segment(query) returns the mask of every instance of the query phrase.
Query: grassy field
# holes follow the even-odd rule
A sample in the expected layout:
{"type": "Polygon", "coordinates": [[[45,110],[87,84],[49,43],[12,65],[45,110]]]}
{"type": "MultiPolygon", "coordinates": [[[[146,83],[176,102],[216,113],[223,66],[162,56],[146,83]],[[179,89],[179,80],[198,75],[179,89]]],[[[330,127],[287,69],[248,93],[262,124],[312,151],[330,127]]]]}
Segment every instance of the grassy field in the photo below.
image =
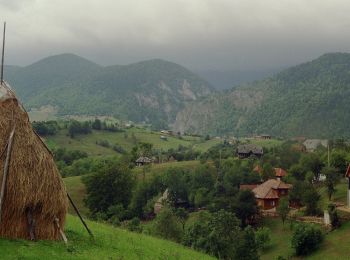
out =
{"type": "Polygon", "coordinates": [[[289,227],[289,223],[285,223],[283,227],[282,222],[279,218],[264,218],[264,226],[268,227],[271,231],[271,247],[266,250],[261,256],[261,259],[264,260],[277,259],[278,256],[282,256],[286,258],[294,253],[291,247],[291,237],[292,233],[289,227]]]}
{"type": "MultiPolygon", "coordinates": [[[[338,229],[331,232],[326,235],[323,243],[319,249],[314,253],[304,258],[305,259],[315,259],[313,260],[323,259],[328,260],[349,259],[350,253],[349,240],[350,242],[350,222],[346,222],[338,229]]],[[[277,259],[278,256],[282,256],[286,258],[291,257],[294,259],[301,259],[293,256],[294,252],[291,246],[291,239],[292,233],[289,222],[286,222],[284,226],[279,218],[268,218],[264,219],[264,224],[271,229],[271,236],[272,242],[271,247],[261,254],[261,259],[264,260],[277,259]]]]}
{"type": "MultiPolygon", "coordinates": [[[[167,140],[160,139],[161,133],[135,127],[122,132],[94,131],[90,134],[86,135],[80,135],[73,138],[68,137],[67,130],[62,130],[53,136],[47,137],[45,141],[50,149],[59,148],[65,148],[71,150],[79,150],[87,152],[91,156],[97,156],[116,155],[117,153],[111,148],[107,148],[96,144],[97,141],[107,141],[112,146],[117,144],[127,151],[130,151],[136,145],[135,141],[140,142],[145,142],[153,144],[154,149],[165,151],[172,148],[178,148],[180,145],[189,147],[201,141],[198,137],[185,136],[181,139],[174,136],[167,136],[167,140]]],[[[200,150],[203,151],[218,143],[217,141],[214,142],[210,141],[204,142],[200,150]]]]}
{"type": "Polygon", "coordinates": [[[197,150],[201,152],[204,152],[208,150],[212,147],[218,144],[223,143],[223,141],[224,140],[215,138],[205,141],[201,141],[194,144],[193,147],[196,151],[197,150]]]}
{"type": "Polygon", "coordinates": [[[350,259],[350,249],[349,245],[350,239],[350,222],[347,222],[338,229],[329,233],[320,249],[316,252],[308,257],[308,259],[315,259],[313,260],[322,259],[332,260],[345,259],[350,259]]]}
{"type": "MultiPolygon", "coordinates": [[[[159,164],[154,164],[150,166],[149,171],[145,173],[145,177],[147,178],[155,175],[164,173],[167,169],[172,168],[176,168],[192,170],[199,166],[201,162],[197,161],[178,161],[180,162],[174,161],[176,162],[170,162],[159,164]]],[[[137,179],[143,178],[144,168],[142,167],[135,167],[132,171],[135,175],[137,179]]]]}
{"type": "Polygon", "coordinates": [[[319,189],[319,191],[321,195],[321,202],[320,207],[323,209],[327,209],[329,203],[332,202],[337,202],[345,204],[347,203],[347,191],[348,185],[347,180],[344,179],[343,181],[336,186],[336,191],[334,195],[332,197],[332,201],[329,201],[327,193],[326,187],[323,187],[319,189]]]}
{"type": "Polygon", "coordinates": [[[88,221],[88,224],[95,236],[95,241],[92,241],[77,218],[69,215],[65,231],[69,241],[68,247],[65,246],[63,242],[41,241],[37,242],[32,242],[20,240],[10,240],[0,239],[0,243],[1,259],[85,259],[164,259],[187,259],[191,260],[214,259],[209,256],[192,250],[172,242],[140,234],[130,232],[103,224],[88,221]]]}
{"type": "MultiPolygon", "coordinates": [[[[269,149],[276,146],[280,145],[284,142],[282,140],[274,139],[266,139],[268,140],[260,139],[246,139],[246,141],[256,145],[262,146],[263,148],[267,148],[269,149]]],[[[244,143],[244,139],[240,141],[243,141],[244,143]]]]}
{"type": "MultiPolygon", "coordinates": [[[[68,177],[63,179],[66,186],[67,191],[78,208],[82,215],[87,215],[89,211],[85,206],[83,201],[85,197],[86,191],[85,186],[82,181],[80,176],[76,176],[72,177],[68,177]]],[[[69,213],[74,215],[76,214],[74,210],[70,204],[69,206],[69,213]]]]}

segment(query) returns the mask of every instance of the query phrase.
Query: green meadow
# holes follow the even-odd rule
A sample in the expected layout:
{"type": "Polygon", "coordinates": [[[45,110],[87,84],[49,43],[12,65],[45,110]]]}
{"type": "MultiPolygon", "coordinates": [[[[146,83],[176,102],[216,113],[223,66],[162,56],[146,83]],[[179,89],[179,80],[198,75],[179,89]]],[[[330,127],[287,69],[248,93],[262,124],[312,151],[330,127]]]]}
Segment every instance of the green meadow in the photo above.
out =
{"type": "Polygon", "coordinates": [[[104,224],[88,221],[87,222],[94,235],[94,239],[91,239],[77,217],[68,215],[65,231],[68,241],[67,247],[62,241],[43,241],[33,242],[22,240],[10,240],[0,239],[0,245],[1,259],[31,259],[35,260],[40,259],[94,259],[98,260],[105,259],[175,259],[202,260],[215,258],[190,249],[170,241],[160,239],[146,235],[131,232],[104,224]]]}

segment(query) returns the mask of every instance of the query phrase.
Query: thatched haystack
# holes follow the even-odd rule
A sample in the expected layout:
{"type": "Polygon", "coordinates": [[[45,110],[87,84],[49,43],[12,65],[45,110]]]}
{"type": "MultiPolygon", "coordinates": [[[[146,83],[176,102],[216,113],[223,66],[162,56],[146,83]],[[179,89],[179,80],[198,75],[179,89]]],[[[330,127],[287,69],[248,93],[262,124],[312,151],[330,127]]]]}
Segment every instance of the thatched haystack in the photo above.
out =
{"type": "Polygon", "coordinates": [[[52,155],[45,145],[32,129],[28,115],[11,90],[4,82],[0,87],[0,185],[2,182],[6,156],[7,145],[12,128],[15,127],[15,131],[9,164],[1,215],[0,232],[0,237],[13,238],[33,239],[33,231],[35,235],[35,239],[54,240],[61,238],[55,219],[57,218],[60,225],[63,229],[68,206],[68,202],[65,187],[57,168],[56,167],[52,155]]]}

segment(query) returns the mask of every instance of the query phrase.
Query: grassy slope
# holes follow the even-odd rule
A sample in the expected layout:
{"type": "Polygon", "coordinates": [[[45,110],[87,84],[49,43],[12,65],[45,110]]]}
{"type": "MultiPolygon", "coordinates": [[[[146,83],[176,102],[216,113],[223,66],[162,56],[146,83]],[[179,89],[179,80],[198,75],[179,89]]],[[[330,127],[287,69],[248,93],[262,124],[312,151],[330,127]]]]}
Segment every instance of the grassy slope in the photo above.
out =
{"type": "Polygon", "coordinates": [[[350,253],[349,240],[350,242],[350,222],[346,222],[348,223],[343,224],[340,228],[332,232],[327,235],[325,241],[319,250],[310,256],[308,259],[335,259],[333,260],[340,259],[349,259],[350,253]]]}
{"type": "Polygon", "coordinates": [[[67,130],[61,130],[57,135],[47,138],[46,142],[50,148],[65,148],[71,150],[79,150],[86,151],[90,156],[111,155],[116,155],[117,153],[110,148],[103,147],[96,144],[96,141],[107,140],[112,147],[115,144],[122,146],[125,150],[130,151],[135,145],[131,134],[135,134],[137,141],[151,143],[155,149],[167,150],[171,148],[178,148],[179,145],[190,146],[200,138],[191,137],[187,136],[182,139],[170,136],[168,136],[168,140],[166,141],[160,139],[161,134],[157,132],[153,132],[148,130],[136,128],[132,128],[122,132],[117,133],[102,131],[95,131],[91,134],[85,135],[80,135],[72,139],[67,136],[67,130]],[[127,138],[125,138],[125,133],[127,134],[127,138]]]}
{"type": "Polygon", "coordinates": [[[271,247],[264,252],[263,253],[261,257],[262,260],[277,259],[277,257],[281,255],[285,257],[289,255],[292,255],[293,251],[291,247],[291,232],[289,228],[289,223],[285,223],[285,224],[284,228],[281,221],[279,218],[265,218],[264,221],[264,226],[265,226],[271,229],[271,247]]]}
{"type": "Polygon", "coordinates": [[[265,140],[261,139],[252,139],[249,141],[253,144],[255,144],[261,146],[265,148],[270,148],[278,146],[282,144],[283,142],[282,140],[274,139],[265,140]]]}
{"type": "MultiPolygon", "coordinates": [[[[350,222],[347,222],[342,225],[340,229],[334,231],[326,235],[325,240],[320,249],[312,255],[307,257],[307,259],[348,259],[350,252],[349,242],[350,240],[350,222]]],[[[291,238],[292,232],[288,221],[283,228],[282,221],[278,218],[269,218],[264,219],[264,224],[271,229],[272,246],[262,254],[262,259],[275,259],[280,255],[285,257],[293,255],[293,250],[291,247],[291,238]]],[[[343,182],[338,184],[336,188],[337,190],[333,197],[332,201],[337,202],[346,203],[347,183],[343,182]]],[[[325,188],[323,187],[319,189],[321,196],[320,206],[322,209],[326,209],[329,202],[325,188]]]]}
{"type": "MultiPolygon", "coordinates": [[[[349,243],[350,239],[350,222],[346,222],[338,229],[330,233],[325,236],[325,240],[321,247],[315,253],[311,255],[306,257],[306,259],[335,259],[349,259],[350,251],[349,243]]],[[[262,260],[275,259],[279,256],[283,256],[287,259],[287,256],[292,256],[294,252],[291,246],[291,240],[292,232],[288,221],[283,228],[282,221],[278,218],[274,219],[265,219],[264,224],[271,229],[271,233],[272,243],[271,247],[262,254],[261,258],[262,260]]]]}
{"type": "MultiPolygon", "coordinates": [[[[85,196],[86,191],[85,186],[82,182],[81,180],[81,176],[75,176],[71,177],[68,177],[63,179],[66,186],[68,192],[79,210],[83,215],[87,215],[88,211],[88,210],[85,206],[83,201],[85,196]]],[[[74,209],[69,204],[69,213],[75,215],[74,209]]]]}
{"type": "Polygon", "coordinates": [[[95,242],[91,241],[77,218],[69,215],[65,231],[69,241],[68,250],[62,242],[41,241],[37,242],[33,242],[18,240],[9,241],[11,240],[0,239],[0,243],[1,259],[95,259],[199,259],[212,259],[211,257],[192,250],[172,242],[155,238],[141,234],[133,233],[106,225],[88,221],[88,225],[93,231],[95,238],[95,242]]]}
{"type": "MultiPolygon", "coordinates": [[[[347,189],[348,187],[347,180],[344,179],[343,181],[336,186],[336,191],[332,198],[332,202],[337,202],[345,204],[347,203],[347,189]]],[[[330,202],[328,198],[326,187],[323,187],[319,189],[319,191],[321,195],[321,200],[320,205],[322,209],[327,209],[328,205],[330,202]]]]}

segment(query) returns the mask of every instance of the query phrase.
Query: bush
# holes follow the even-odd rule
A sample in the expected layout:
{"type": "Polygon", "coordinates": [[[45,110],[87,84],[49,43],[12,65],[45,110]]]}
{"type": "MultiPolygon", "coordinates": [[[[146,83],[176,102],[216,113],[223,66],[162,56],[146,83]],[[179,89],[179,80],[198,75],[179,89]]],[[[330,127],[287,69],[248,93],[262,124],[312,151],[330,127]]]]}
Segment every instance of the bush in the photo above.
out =
{"type": "Polygon", "coordinates": [[[271,231],[269,228],[263,227],[257,230],[255,234],[256,236],[256,241],[257,245],[260,250],[264,250],[268,248],[271,244],[271,231]]]}
{"type": "Polygon", "coordinates": [[[55,135],[59,129],[59,126],[57,122],[55,121],[39,122],[35,122],[35,120],[32,124],[33,128],[37,134],[41,135],[39,136],[55,135]]]}
{"type": "Polygon", "coordinates": [[[132,191],[134,183],[134,179],[130,172],[128,165],[124,164],[122,160],[118,161],[107,161],[106,164],[101,167],[98,172],[90,175],[85,175],[83,179],[82,179],[86,187],[87,197],[86,195],[85,203],[92,213],[101,212],[107,213],[108,209],[112,206],[120,204],[126,209],[128,206],[132,195],[132,191]]]}
{"type": "Polygon", "coordinates": [[[106,140],[99,140],[95,142],[97,143],[96,144],[101,146],[104,147],[109,148],[110,147],[110,143],[106,140]]]}
{"type": "MultiPolygon", "coordinates": [[[[240,230],[239,226],[240,222],[234,214],[223,210],[220,210],[212,214],[203,215],[199,216],[198,220],[191,225],[185,232],[183,243],[187,246],[194,248],[198,250],[202,250],[221,259],[240,259],[237,254],[242,254],[249,255],[250,251],[245,247],[248,243],[252,249],[255,246],[249,241],[252,235],[249,229],[244,235],[240,230]]],[[[254,239],[254,245],[255,243],[255,237],[254,239]]]]}
{"type": "Polygon", "coordinates": [[[140,219],[136,217],[134,217],[134,218],[129,221],[128,220],[127,226],[126,226],[129,231],[141,233],[142,231],[142,227],[140,225],[140,219]]]}
{"type": "Polygon", "coordinates": [[[117,227],[121,226],[121,223],[118,217],[116,216],[111,217],[108,221],[109,223],[115,227],[117,227]]]}
{"type": "Polygon", "coordinates": [[[313,225],[310,225],[300,224],[295,227],[293,234],[291,243],[296,252],[296,255],[300,256],[301,255],[306,255],[316,250],[322,242],[323,240],[323,235],[321,230],[313,225]]]}
{"type": "Polygon", "coordinates": [[[153,233],[156,235],[161,237],[165,239],[172,240],[178,242],[182,240],[183,231],[179,220],[172,210],[170,208],[164,207],[157,216],[154,223],[153,229],[153,233]]]}
{"type": "Polygon", "coordinates": [[[339,217],[337,213],[336,206],[333,204],[329,204],[328,207],[328,209],[330,217],[331,224],[333,229],[335,229],[339,227],[340,227],[341,223],[339,217]]]}
{"type": "Polygon", "coordinates": [[[117,152],[121,154],[125,154],[126,153],[125,149],[121,146],[117,144],[113,145],[112,149],[117,152]]]}
{"type": "Polygon", "coordinates": [[[74,120],[72,121],[71,121],[68,127],[68,132],[70,137],[73,138],[78,134],[87,134],[91,133],[91,124],[88,122],[79,122],[74,120]]]}

